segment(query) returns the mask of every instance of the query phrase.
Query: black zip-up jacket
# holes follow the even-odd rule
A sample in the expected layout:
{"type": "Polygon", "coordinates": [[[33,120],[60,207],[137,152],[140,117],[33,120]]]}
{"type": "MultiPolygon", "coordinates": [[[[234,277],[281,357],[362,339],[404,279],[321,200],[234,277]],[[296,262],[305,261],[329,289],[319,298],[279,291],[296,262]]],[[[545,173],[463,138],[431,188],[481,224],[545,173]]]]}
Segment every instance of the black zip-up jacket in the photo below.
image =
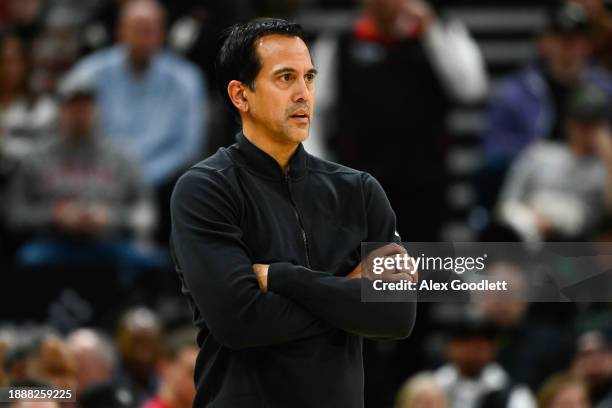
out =
{"type": "Polygon", "coordinates": [[[172,229],[171,248],[183,290],[194,312],[194,323],[200,329],[197,341],[201,349],[197,360],[195,376],[197,394],[193,406],[199,408],[296,408],[303,407],[358,408],[363,406],[362,337],[401,338],[410,335],[416,315],[416,303],[362,303],[360,280],[343,278],[360,262],[360,242],[399,242],[395,227],[395,216],[379,183],[368,174],[310,156],[300,145],[290,161],[288,173],[284,174],[277,162],[239,133],[235,145],[217,150],[215,154],[191,168],[177,182],[171,201],[172,229]],[[268,292],[261,291],[252,268],[253,263],[269,264],[268,292]]]}

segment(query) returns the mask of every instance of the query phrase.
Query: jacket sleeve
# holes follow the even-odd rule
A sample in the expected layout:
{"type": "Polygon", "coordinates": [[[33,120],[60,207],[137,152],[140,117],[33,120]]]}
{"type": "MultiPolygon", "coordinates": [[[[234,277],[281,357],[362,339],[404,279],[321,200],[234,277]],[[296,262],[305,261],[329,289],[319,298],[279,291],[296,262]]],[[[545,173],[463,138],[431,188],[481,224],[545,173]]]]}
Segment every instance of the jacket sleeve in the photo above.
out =
{"type": "Polygon", "coordinates": [[[201,170],[193,169],[181,177],[176,186],[171,199],[172,243],[176,264],[183,277],[187,288],[212,335],[224,346],[235,349],[285,343],[294,340],[308,337],[328,331],[331,327],[292,301],[278,294],[261,291],[255,276],[248,250],[242,239],[242,232],[238,225],[240,206],[221,176],[201,170]]]}
{"type": "MultiPolygon", "coordinates": [[[[268,273],[268,290],[285,296],[295,301],[314,314],[334,326],[349,332],[367,337],[394,339],[408,337],[413,329],[416,317],[416,302],[362,302],[361,298],[363,278],[350,280],[321,271],[316,271],[289,263],[275,263],[270,266],[268,273]]],[[[364,174],[364,203],[367,215],[368,231],[368,242],[401,242],[400,238],[396,231],[396,222],[394,213],[380,184],[370,175],[364,174]]]]}

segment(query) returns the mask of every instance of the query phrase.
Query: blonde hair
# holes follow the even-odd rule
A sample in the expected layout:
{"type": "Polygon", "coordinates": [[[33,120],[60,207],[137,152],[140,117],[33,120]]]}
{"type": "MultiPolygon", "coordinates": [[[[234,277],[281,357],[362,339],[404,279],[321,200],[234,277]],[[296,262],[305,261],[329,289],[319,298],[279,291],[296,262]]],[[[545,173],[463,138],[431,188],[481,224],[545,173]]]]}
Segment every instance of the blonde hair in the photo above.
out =
{"type": "Polygon", "coordinates": [[[554,375],[545,381],[545,383],[541,386],[537,395],[538,408],[546,408],[550,407],[555,398],[563,390],[572,385],[577,385],[582,386],[586,394],[588,391],[586,384],[580,379],[568,373],[565,372],[554,375]]]}
{"type": "Polygon", "coordinates": [[[433,376],[429,373],[421,373],[415,375],[404,382],[397,394],[394,406],[394,408],[410,408],[418,394],[424,391],[432,391],[438,393],[443,400],[443,407],[448,407],[448,401],[444,390],[438,385],[433,376]]]}

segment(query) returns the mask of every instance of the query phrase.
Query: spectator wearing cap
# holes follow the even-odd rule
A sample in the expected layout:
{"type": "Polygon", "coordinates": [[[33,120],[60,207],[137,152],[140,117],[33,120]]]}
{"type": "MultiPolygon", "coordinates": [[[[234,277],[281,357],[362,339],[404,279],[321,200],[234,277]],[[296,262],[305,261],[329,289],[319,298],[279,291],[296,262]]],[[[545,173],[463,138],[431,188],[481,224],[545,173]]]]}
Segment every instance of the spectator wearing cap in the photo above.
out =
{"type": "Polygon", "coordinates": [[[587,19],[582,7],[574,3],[569,3],[550,11],[547,28],[537,38],[538,60],[503,80],[491,99],[487,110],[483,138],[485,161],[481,183],[481,199],[487,207],[491,206],[495,201],[501,181],[514,158],[532,141],[541,139],[554,140],[565,140],[564,118],[568,99],[574,88],[583,82],[592,83],[599,87],[610,97],[612,93],[612,81],[606,69],[588,63],[590,45],[587,30],[587,19]]]}
{"type": "Polygon", "coordinates": [[[608,0],[565,0],[575,2],[583,6],[589,19],[590,32],[590,36],[593,47],[593,56],[604,66],[608,68],[608,70],[612,69],[612,1],[608,0]]]}
{"type": "Polygon", "coordinates": [[[157,314],[148,308],[142,307],[136,307],[126,311],[120,318],[116,332],[116,342],[120,360],[117,372],[117,377],[120,382],[128,386],[132,393],[136,405],[140,406],[154,396],[159,388],[160,377],[156,369],[163,354],[163,339],[162,324],[157,314]]]}
{"type": "Polygon", "coordinates": [[[41,146],[24,160],[11,183],[8,195],[8,225],[15,233],[25,236],[28,241],[17,253],[17,261],[21,267],[34,267],[61,266],[72,263],[78,265],[95,265],[105,260],[114,265],[132,266],[144,262],[146,258],[133,244],[137,239],[145,239],[153,227],[155,220],[154,207],[145,184],[134,161],[109,141],[96,133],[96,102],[93,89],[88,83],[70,77],[61,84],[59,92],[61,98],[59,135],[41,146]]]}
{"type": "Polygon", "coordinates": [[[567,136],[566,141],[552,140],[539,140],[522,152],[510,169],[500,195],[498,210],[502,223],[509,225],[524,241],[561,240],[586,238],[595,232],[599,222],[607,216],[612,200],[612,136],[610,132],[608,95],[590,83],[581,87],[572,94],[567,107],[567,115],[564,125],[567,136]]]}
{"type": "MultiPolygon", "coordinates": [[[[123,149],[130,152],[137,158],[141,172],[146,182],[155,187],[159,208],[168,208],[171,191],[179,174],[201,157],[206,137],[204,126],[207,100],[204,93],[204,77],[194,65],[162,49],[164,38],[165,13],[161,5],[154,0],[134,0],[125,4],[121,11],[118,28],[120,43],[116,45],[91,54],[78,63],[73,72],[91,80],[99,96],[101,125],[103,133],[123,149]]],[[[160,238],[166,245],[169,232],[168,211],[162,211],[160,222],[160,238]]]]}
{"type": "Polygon", "coordinates": [[[435,382],[445,391],[448,398],[450,408],[478,407],[483,408],[535,408],[536,404],[532,394],[526,386],[516,383],[501,366],[494,361],[496,350],[496,345],[495,341],[496,331],[493,325],[479,316],[469,316],[467,313],[450,326],[450,338],[447,345],[446,354],[448,362],[433,373],[435,382]]]}

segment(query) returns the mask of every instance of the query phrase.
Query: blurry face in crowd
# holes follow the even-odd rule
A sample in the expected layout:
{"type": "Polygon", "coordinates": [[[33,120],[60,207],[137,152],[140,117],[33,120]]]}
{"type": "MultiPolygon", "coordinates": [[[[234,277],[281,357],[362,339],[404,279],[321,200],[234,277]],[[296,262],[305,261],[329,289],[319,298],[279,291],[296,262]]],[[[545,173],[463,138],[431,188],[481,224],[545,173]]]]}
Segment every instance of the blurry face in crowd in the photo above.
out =
{"type": "Polygon", "coordinates": [[[133,63],[137,65],[146,65],[155,52],[162,46],[164,39],[164,33],[163,22],[164,18],[162,9],[155,3],[144,0],[136,0],[127,4],[123,12],[119,27],[119,38],[129,51],[130,57],[133,63]]]}
{"type": "Polygon", "coordinates": [[[549,33],[542,36],[539,41],[539,46],[541,55],[548,65],[549,73],[557,80],[563,82],[575,82],[579,77],[580,73],[584,66],[587,58],[590,52],[590,47],[586,35],[580,34],[559,34],[549,33]]]}
{"type": "Polygon", "coordinates": [[[113,369],[112,362],[109,357],[102,354],[104,352],[99,348],[103,347],[93,333],[83,329],[72,334],[67,340],[67,345],[74,356],[76,361],[76,370],[77,388],[76,392],[80,394],[84,390],[89,387],[111,379],[113,369]]]}
{"type": "Polygon", "coordinates": [[[60,124],[63,134],[70,138],[75,138],[85,137],[91,135],[95,126],[96,108],[94,97],[82,95],[84,96],[77,96],[68,101],[64,102],[61,109],[60,124]]]}
{"type": "Polygon", "coordinates": [[[574,360],[572,369],[575,374],[591,385],[596,386],[605,382],[612,378],[612,352],[604,349],[602,350],[594,350],[587,352],[580,353],[574,360]]]}
{"type": "Polygon", "coordinates": [[[139,380],[146,381],[153,372],[160,356],[161,346],[161,333],[158,327],[154,326],[136,326],[132,327],[126,327],[120,331],[118,341],[119,350],[128,371],[139,380]]]}
{"type": "Polygon", "coordinates": [[[37,378],[61,388],[75,389],[76,385],[76,366],[74,357],[68,349],[65,343],[60,339],[53,337],[48,337],[43,341],[37,354],[29,363],[28,368],[28,377],[37,378]]]}
{"type": "Polygon", "coordinates": [[[568,120],[566,124],[567,139],[573,152],[580,156],[589,156],[595,154],[596,138],[597,132],[606,131],[609,135],[610,131],[607,121],[588,121],[568,120]]]}
{"type": "Polygon", "coordinates": [[[316,73],[313,67],[309,51],[306,45],[300,38],[277,35],[266,35],[259,39],[256,44],[257,53],[261,64],[261,68],[255,79],[254,89],[243,86],[245,102],[239,108],[241,112],[243,127],[252,133],[265,134],[272,138],[275,143],[286,145],[294,144],[304,141],[308,136],[314,105],[314,78],[316,73]]]}
{"type": "Polygon", "coordinates": [[[26,65],[23,47],[19,39],[15,37],[6,37],[0,44],[0,93],[7,92],[18,92],[23,86],[26,75],[26,65]]]}
{"type": "Polygon", "coordinates": [[[585,387],[579,383],[568,383],[565,387],[561,388],[553,398],[548,408],[589,408],[590,406],[589,399],[585,387]]]}
{"type": "Polygon", "coordinates": [[[446,398],[442,391],[438,389],[434,388],[425,388],[415,392],[411,399],[404,405],[400,408],[445,408],[448,406],[446,398]]]}
{"type": "Polygon", "coordinates": [[[9,0],[8,7],[9,15],[12,22],[18,25],[28,25],[33,23],[37,17],[40,9],[40,0],[9,0]]]}
{"type": "Polygon", "coordinates": [[[164,369],[164,379],[169,387],[173,390],[174,397],[181,406],[190,406],[195,396],[195,388],[193,378],[198,350],[196,347],[190,346],[182,349],[178,354],[175,359],[167,364],[164,369]]]}
{"type": "Polygon", "coordinates": [[[488,298],[482,302],[481,306],[485,316],[499,327],[507,328],[517,325],[521,320],[527,308],[527,303],[522,299],[526,299],[526,284],[521,271],[518,266],[504,262],[499,262],[492,265],[488,271],[491,280],[496,281],[506,281],[510,289],[504,293],[500,293],[500,298],[505,300],[493,300],[488,298]]]}
{"type": "Polygon", "coordinates": [[[493,360],[495,353],[495,348],[492,340],[485,337],[474,336],[474,337],[451,339],[448,349],[448,357],[451,362],[456,365],[463,376],[470,377],[476,377],[480,375],[481,371],[487,364],[493,360]]]}

